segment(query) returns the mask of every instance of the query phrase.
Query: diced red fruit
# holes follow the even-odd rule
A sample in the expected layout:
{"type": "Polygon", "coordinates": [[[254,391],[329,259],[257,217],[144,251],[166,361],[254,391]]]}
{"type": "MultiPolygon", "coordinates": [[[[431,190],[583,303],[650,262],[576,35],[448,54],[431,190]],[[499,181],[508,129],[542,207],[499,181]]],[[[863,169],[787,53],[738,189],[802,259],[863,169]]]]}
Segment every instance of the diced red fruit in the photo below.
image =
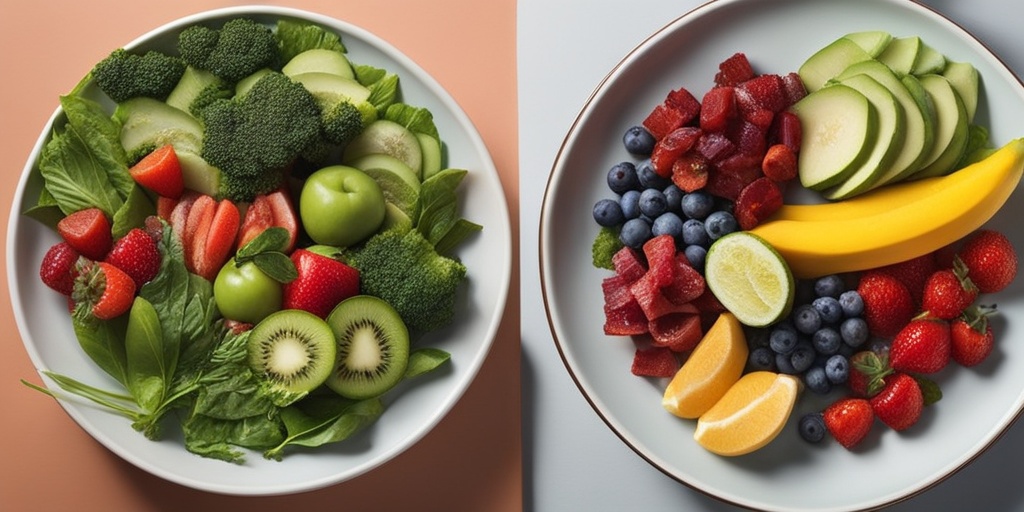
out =
{"type": "Polygon", "coordinates": [[[682,127],[687,121],[686,117],[683,113],[676,109],[663,104],[658,104],[641,124],[652,134],[656,140],[660,140],[676,129],[682,127]]]}
{"type": "Polygon", "coordinates": [[[631,285],[638,281],[635,279],[631,279],[619,274],[602,279],[602,290],[605,307],[615,310],[623,307],[632,302],[637,303],[636,299],[633,295],[631,285]]]}
{"type": "Polygon", "coordinates": [[[694,147],[702,132],[698,127],[683,126],[670,132],[655,144],[651,157],[651,163],[656,173],[660,176],[666,178],[671,176],[674,163],[681,156],[694,147]]]}
{"type": "Polygon", "coordinates": [[[744,53],[736,53],[731,56],[719,64],[719,70],[714,77],[714,82],[716,86],[734,86],[751,79],[755,76],[754,71],[749,61],[744,53]]]}
{"type": "Polygon", "coordinates": [[[782,111],[790,106],[786,95],[782,77],[777,74],[761,74],[750,79],[737,86],[738,90],[737,101],[741,111],[767,110],[774,114],[782,111]]]}
{"type": "Polygon", "coordinates": [[[160,196],[172,198],[178,198],[184,190],[184,182],[181,167],[176,153],[172,145],[168,144],[154,150],[129,169],[130,176],[140,185],[154,192],[160,196]]]}
{"type": "Polygon", "coordinates": [[[656,279],[654,273],[650,272],[630,286],[631,293],[647,320],[653,320],[671,313],[696,313],[694,306],[685,302],[672,301],[665,293],[665,287],[655,284],[656,279]]]}
{"type": "Polygon", "coordinates": [[[283,297],[282,304],[284,308],[305,310],[325,319],[339,302],[345,299],[358,294],[360,290],[358,270],[338,260],[304,249],[297,249],[290,255],[297,271],[297,278],[283,285],[283,297]]]}
{"type": "Polygon", "coordinates": [[[95,262],[80,258],[78,265],[78,275],[75,282],[72,298],[76,304],[82,304],[90,309],[92,315],[99,319],[108,320],[119,316],[127,312],[130,308],[134,299],[136,288],[133,280],[129,275],[111,264],[104,262],[95,262]]]}
{"type": "Polygon", "coordinates": [[[664,102],[665,105],[674,109],[681,114],[683,121],[683,125],[688,125],[694,122],[698,118],[701,108],[701,104],[693,94],[687,88],[680,88],[669,92],[664,102]]]}
{"type": "Polygon", "coordinates": [[[881,338],[891,338],[910,322],[916,311],[916,305],[910,292],[904,284],[889,274],[881,271],[874,270],[865,272],[860,279],[857,289],[864,302],[864,318],[872,335],[881,338]]]}
{"type": "Polygon", "coordinates": [[[823,417],[827,430],[844,448],[851,449],[858,445],[867,435],[870,431],[874,422],[875,416],[869,401],[863,398],[848,397],[839,399],[824,410],[823,417]]]}
{"type": "Polygon", "coordinates": [[[678,253],[675,257],[675,274],[673,280],[662,290],[665,296],[672,302],[676,304],[688,304],[696,306],[694,302],[704,295],[708,289],[703,275],[691,266],[684,253],[678,253]]]}
{"type": "Polygon", "coordinates": [[[48,249],[42,260],[40,268],[40,277],[44,284],[63,295],[70,296],[73,290],[75,278],[77,274],[76,263],[80,257],[79,253],[66,242],[62,241],[55,244],[48,249]]]}
{"type": "Polygon", "coordinates": [[[726,311],[727,309],[714,294],[709,287],[705,286],[704,291],[696,298],[691,302],[702,314],[706,314],[713,319],[717,319],[718,314],[726,311]]]}
{"type": "Polygon", "coordinates": [[[706,159],[713,164],[718,162],[733,154],[736,149],[736,145],[722,133],[704,133],[698,140],[695,150],[706,159]]]}
{"type": "Polygon", "coordinates": [[[774,118],[772,124],[768,131],[767,142],[769,145],[782,144],[788,146],[794,154],[798,154],[802,143],[802,124],[798,116],[789,110],[778,113],[774,118]]]}
{"type": "Polygon", "coordinates": [[[993,293],[1003,290],[1013,281],[1016,275],[1018,263],[1016,252],[1012,244],[1006,236],[998,231],[987,229],[981,229],[976,232],[965,241],[958,254],[968,270],[968,275],[981,293],[993,293]]]}
{"type": "Polygon", "coordinates": [[[905,372],[930,374],[942,370],[951,360],[952,341],[949,323],[941,319],[925,316],[916,318],[904,326],[893,338],[890,348],[890,363],[893,369],[905,372]]]}
{"type": "Polygon", "coordinates": [[[769,147],[762,162],[762,171],[765,176],[777,182],[787,182],[794,179],[798,176],[798,160],[797,155],[790,146],[783,144],[775,144],[769,147]]]}
{"type": "Polygon", "coordinates": [[[776,181],[767,177],[762,177],[752,182],[742,189],[736,201],[734,209],[735,216],[741,229],[746,230],[751,230],[777,211],[783,205],[783,194],[776,181]]]}
{"type": "Polygon", "coordinates": [[[684,192],[693,192],[702,189],[706,187],[713,168],[712,164],[699,152],[692,150],[685,153],[675,160],[672,166],[671,177],[672,182],[684,192]]]}
{"type": "Polygon", "coordinates": [[[647,334],[649,320],[648,320],[635,298],[618,307],[613,308],[606,305],[604,306],[605,318],[604,331],[606,335],[622,336],[629,336],[647,334]]]}
{"type": "Polygon", "coordinates": [[[647,270],[645,262],[640,259],[640,253],[633,249],[627,246],[622,248],[613,255],[612,260],[613,266],[617,275],[625,279],[630,283],[642,277],[647,270]]]}
{"type": "Polygon", "coordinates": [[[736,96],[734,88],[730,86],[719,86],[708,90],[703,97],[699,116],[699,127],[705,132],[723,132],[730,121],[737,115],[736,96]]]}
{"type": "Polygon", "coordinates": [[[994,348],[994,335],[991,325],[988,321],[988,316],[995,312],[995,306],[990,307],[975,307],[969,308],[962,317],[954,320],[951,324],[951,358],[962,366],[971,367],[981,363],[991,354],[994,348]]]}
{"type": "Polygon", "coordinates": [[[116,241],[107,256],[105,261],[127,273],[133,280],[137,289],[154,278],[160,269],[161,255],[156,241],[151,235],[141,228],[133,228],[127,234],[116,241]]]}
{"type": "Polygon", "coordinates": [[[678,359],[672,351],[664,347],[649,347],[645,348],[637,348],[632,363],[631,372],[637,376],[663,378],[668,378],[674,376],[680,366],[678,359]]]}
{"type": "Polygon", "coordinates": [[[787,105],[791,106],[807,95],[807,91],[803,82],[798,73],[794,72],[791,72],[781,76],[783,88],[786,99],[787,105]]]}
{"type": "Polygon", "coordinates": [[[172,213],[175,207],[179,202],[177,198],[173,198],[162,196],[158,196],[156,202],[156,213],[158,217],[167,221],[170,222],[172,213]]]}
{"type": "Polygon", "coordinates": [[[66,216],[59,221],[57,227],[58,234],[72,247],[82,255],[93,260],[100,260],[104,258],[112,245],[111,225],[103,211],[95,207],[91,207],[74,212],[66,216]]]}
{"type": "Polygon", "coordinates": [[[730,124],[726,132],[727,137],[729,137],[737,147],[737,153],[751,157],[752,161],[750,165],[754,166],[759,169],[767,148],[766,136],[768,127],[763,127],[745,120],[741,120],[730,124]]]}
{"type": "Polygon", "coordinates": [[[694,349],[702,338],[704,333],[700,316],[695,309],[693,313],[680,312],[667,314],[651,320],[648,328],[655,346],[664,347],[674,352],[684,352],[694,349]]]}
{"type": "Polygon", "coordinates": [[[672,283],[676,270],[676,247],[674,238],[670,235],[659,235],[652,238],[643,244],[642,250],[647,262],[648,270],[644,277],[650,280],[650,285],[660,289],[672,283]]]}
{"type": "Polygon", "coordinates": [[[744,187],[763,176],[760,167],[761,157],[736,154],[726,159],[717,165],[715,172],[710,173],[705,190],[712,195],[733,201],[737,200],[744,187]]]}
{"type": "Polygon", "coordinates": [[[289,253],[294,249],[298,234],[298,222],[294,206],[289,194],[283,188],[270,193],[257,196],[247,209],[239,230],[237,246],[239,249],[269,227],[282,227],[289,233],[289,240],[282,252],[289,253]]]}
{"type": "Polygon", "coordinates": [[[922,413],[924,400],[922,391],[917,381],[907,373],[896,373],[886,379],[886,385],[879,393],[870,399],[870,403],[875,416],[892,429],[898,431],[902,431],[917,423],[922,413]]]}
{"type": "Polygon", "coordinates": [[[182,238],[186,265],[190,271],[212,281],[223,265],[233,253],[240,223],[240,213],[234,203],[226,199],[218,201],[207,195],[201,195],[188,207],[182,238]]]}

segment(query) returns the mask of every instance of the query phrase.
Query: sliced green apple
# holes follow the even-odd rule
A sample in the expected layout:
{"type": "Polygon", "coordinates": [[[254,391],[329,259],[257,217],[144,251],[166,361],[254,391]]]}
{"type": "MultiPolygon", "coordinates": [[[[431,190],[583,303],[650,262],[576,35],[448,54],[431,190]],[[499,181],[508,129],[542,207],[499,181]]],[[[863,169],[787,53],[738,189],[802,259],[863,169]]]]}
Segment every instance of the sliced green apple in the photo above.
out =
{"type": "Polygon", "coordinates": [[[876,58],[889,44],[894,37],[889,33],[884,31],[870,30],[872,31],[863,31],[848,33],[843,37],[856,43],[869,55],[876,58]]]}
{"type": "Polygon", "coordinates": [[[845,38],[839,38],[810,56],[798,69],[798,73],[808,92],[813,92],[823,87],[826,83],[852,64],[863,61],[870,61],[874,58],[855,41],[845,38]]]}
{"type": "Polygon", "coordinates": [[[909,177],[913,179],[945,175],[952,171],[964,153],[968,138],[968,129],[967,112],[963,102],[950,82],[941,75],[930,74],[919,77],[919,81],[931,97],[935,106],[937,117],[935,143],[927,158],[923,162],[922,168],[909,177]]]}
{"type": "Polygon", "coordinates": [[[922,43],[921,39],[916,36],[894,38],[885,49],[876,58],[895,72],[900,75],[911,73],[921,51],[922,43]]]}
{"type": "Polygon", "coordinates": [[[309,72],[323,72],[351,79],[355,78],[351,63],[343,53],[339,51],[319,48],[314,48],[302,52],[296,55],[282,67],[282,73],[290,77],[309,72]]]}
{"type": "Polygon", "coordinates": [[[945,69],[943,70],[942,75],[947,79],[957,92],[964,104],[967,115],[968,122],[973,122],[977,110],[979,97],[980,83],[979,73],[975,67],[970,63],[958,61],[948,61],[945,69]]]}
{"type": "Polygon", "coordinates": [[[815,190],[823,190],[841,183],[854,171],[867,156],[876,138],[877,126],[877,117],[873,107],[865,96],[851,87],[836,83],[810,93],[793,105],[792,110],[800,119],[802,127],[801,156],[798,163],[799,178],[803,186],[815,190]]]}

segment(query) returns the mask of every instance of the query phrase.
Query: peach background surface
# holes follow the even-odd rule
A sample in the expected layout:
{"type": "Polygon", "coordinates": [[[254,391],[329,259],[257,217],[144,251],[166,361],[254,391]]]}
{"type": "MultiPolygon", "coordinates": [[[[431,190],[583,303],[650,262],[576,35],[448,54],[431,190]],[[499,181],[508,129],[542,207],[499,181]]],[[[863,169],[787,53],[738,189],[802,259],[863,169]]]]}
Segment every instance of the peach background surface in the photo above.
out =
{"type": "MultiPolygon", "coordinates": [[[[0,472],[0,509],[13,511],[90,510],[114,511],[209,510],[219,507],[249,510],[314,510],[326,507],[354,510],[519,510],[523,509],[519,371],[518,204],[515,0],[368,1],[282,0],[274,4],[310,10],[357,24],[388,41],[423,67],[455,98],[481,132],[501,175],[513,228],[513,283],[500,333],[477,379],[447,417],[419,443],[374,471],[332,487],[296,495],[252,498],[225,496],[193,490],[157,478],[118,458],[80,429],[55,402],[23,386],[18,379],[40,382],[15,329],[5,270],[0,276],[6,291],[0,295],[0,323],[8,332],[0,342],[0,438],[4,446],[0,472]]],[[[18,178],[36,138],[57,104],[57,96],[71,89],[93,64],[115,48],[182,15],[243,2],[192,0],[154,3],[106,0],[87,2],[4,2],[0,6],[4,29],[0,34],[0,124],[0,204],[9,212],[18,178]]]]}

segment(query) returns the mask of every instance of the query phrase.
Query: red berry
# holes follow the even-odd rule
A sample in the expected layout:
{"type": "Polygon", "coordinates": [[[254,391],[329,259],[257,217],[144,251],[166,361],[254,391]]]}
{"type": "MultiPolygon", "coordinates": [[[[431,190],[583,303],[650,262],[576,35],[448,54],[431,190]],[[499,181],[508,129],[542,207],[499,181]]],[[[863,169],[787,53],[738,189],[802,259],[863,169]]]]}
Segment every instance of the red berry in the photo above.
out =
{"type": "Polygon", "coordinates": [[[947,321],[927,316],[923,316],[913,320],[897,333],[890,346],[890,363],[893,368],[900,371],[918,373],[934,373],[940,371],[949,363],[951,356],[951,339],[950,326],[947,321]]]}
{"type": "Polygon", "coordinates": [[[701,134],[701,129],[694,127],[685,126],[673,130],[655,144],[651,157],[651,164],[658,175],[666,178],[670,177],[673,171],[673,165],[678,158],[694,147],[701,134]]]}
{"type": "Polygon", "coordinates": [[[133,280],[129,275],[111,264],[104,262],[80,261],[72,298],[76,304],[80,304],[89,309],[92,315],[99,319],[105,320],[115,318],[129,311],[134,300],[136,288],[133,280]]]}
{"type": "Polygon", "coordinates": [[[70,296],[73,290],[75,276],[77,276],[76,263],[81,255],[66,242],[59,242],[50,247],[44,256],[40,268],[40,278],[50,288],[66,296],[70,296]]]}
{"type": "Polygon", "coordinates": [[[665,347],[636,348],[631,370],[633,374],[639,376],[666,378],[674,376],[680,365],[679,361],[671,350],[665,347]]]}
{"type": "Polygon", "coordinates": [[[916,306],[906,286],[901,282],[887,273],[876,271],[868,271],[863,274],[858,284],[857,290],[864,302],[864,318],[872,335],[884,338],[891,338],[911,320],[916,310],[916,306]]]}
{"type": "Polygon", "coordinates": [[[960,258],[968,269],[968,275],[981,293],[992,293],[1000,291],[1010,284],[1015,277],[1017,270],[1017,257],[1014,247],[1005,235],[997,231],[984,229],[978,231],[965,242],[959,253],[960,258]]]}
{"type": "Polygon", "coordinates": [[[959,259],[955,259],[954,268],[938,270],[929,277],[925,284],[921,302],[922,308],[932,316],[947,320],[955,318],[974,302],[979,290],[967,276],[967,269],[959,259]]]}
{"type": "Polygon", "coordinates": [[[103,212],[98,208],[92,207],[73,212],[59,221],[57,227],[57,231],[63,239],[82,255],[93,260],[102,260],[110,248],[112,243],[111,224],[103,212]]]}
{"type": "Polygon", "coordinates": [[[845,448],[851,449],[860,443],[869,433],[875,418],[871,405],[867,399],[847,397],[839,399],[824,410],[823,417],[826,427],[832,436],[845,448]]]}
{"type": "Polygon", "coordinates": [[[850,359],[850,368],[847,385],[854,397],[869,398],[875,396],[885,385],[885,378],[890,375],[893,371],[889,364],[887,352],[881,353],[866,350],[854,354],[850,359]]]}
{"type": "Polygon", "coordinates": [[[161,262],[161,255],[155,239],[151,235],[141,228],[133,228],[123,237],[117,240],[104,260],[122,270],[131,276],[137,288],[153,279],[158,273],[161,262]]]}
{"type": "Polygon", "coordinates": [[[970,367],[977,365],[986,359],[994,349],[994,335],[990,324],[988,320],[988,316],[995,313],[995,306],[989,307],[973,307],[965,311],[964,315],[952,322],[951,327],[951,358],[962,366],[970,367]]]}
{"type": "Polygon", "coordinates": [[[688,151],[676,159],[672,166],[671,174],[671,178],[674,184],[685,192],[691,192],[702,189],[707,185],[712,166],[704,156],[696,151],[688,151]]]}
{"type": "Polygon", "coordinates": [[[901,431],[907,429],[918,421],[922,413],[924,402],[922,391],[916,380],[907,374],[903,373],[898,373],[889,377],[884,388],[875,396],[870,399],[870,403],[875,416],[894,430],[901,431]]]}
{"type": "Polygon", "coordinates": [[[322,318],[326,318],[336,305],[343,300],[359,293],[360,288],[358,271],[339,260],[304,249],[297,249],[290,255],[297,271],[297,277],[283,286],[283,307],[289,309],[301,309],[312,313],[322,318]]]}
{"type": "Polygon", "coordinates": [[[751,230],[778,210],[783,204],[783,194],[776,181],[767,177],[762,177],[752,182],[742,189],[736,201],[734,211],[737,220],[742,230],[751,230]]]}
{"type": "Polygon", "coordinates": [[[723,132],[732,118],[737,114],[734,88],[730,86],[721,86],[710,89],[703,97],[699,117],[701,130],[705,132],[723,132]]]}
{"type": "Polygon", "coordinates": [[[731,56],[719,64],[719,69],[714,78],[715,85],[720,86],[734,86],[751,79],[755,76],[754,72],[745,54],[741,53],[736,53],[731,56]]]}
{"type": "Polygon", "coordinates": [[[181,196],[184,189],[184,182],[180,163],[173,146],[168,144],[154,150],[129,169],[129,174],[137,183],[161,196],[175,199],[181,196]]]}
{"type": "Polygon", "coordinates": [[[780,143],[770,146],[767,150],[761,165],[764,175],[778,182],[785,182],[794,179],[798,176],[798,160],[797,155],[791,147],[785,144],[780,143]]]}
{"type": "Polygon", "coordinates": [[[881,267],[875,270],[891,275],[904,284],[917,304],[919,304],[923,294],[925,283],[932,274],[940,267],[933,252],[904,261],[881,267]]]}

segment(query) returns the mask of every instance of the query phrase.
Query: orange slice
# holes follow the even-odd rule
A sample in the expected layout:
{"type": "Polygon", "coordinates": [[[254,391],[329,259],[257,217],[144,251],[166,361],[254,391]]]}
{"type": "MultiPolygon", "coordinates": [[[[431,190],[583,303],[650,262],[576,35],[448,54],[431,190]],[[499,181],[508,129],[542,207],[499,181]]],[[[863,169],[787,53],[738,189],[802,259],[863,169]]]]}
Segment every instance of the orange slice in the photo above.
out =
{"type": "Polygon", "coordinates": [[[714,453],[725,456],[736,456],[752,452],[766,445],[776,437],[785,425],[792,411],[801,387],[797,377],[766,371],[758,371],[746,374],[736,382],[716,404],[698,419],[694,439],[704,448],[714,453]]]}
{"type": "Polygon", "coordinates": [[[714,405],[740,377],[748,357],[748,348],[742,326],[732,313],[726,312],[721,314],[666,387],[662,403],[665,409],[677,416],[689,419],[698,418],[714,405]]]}

